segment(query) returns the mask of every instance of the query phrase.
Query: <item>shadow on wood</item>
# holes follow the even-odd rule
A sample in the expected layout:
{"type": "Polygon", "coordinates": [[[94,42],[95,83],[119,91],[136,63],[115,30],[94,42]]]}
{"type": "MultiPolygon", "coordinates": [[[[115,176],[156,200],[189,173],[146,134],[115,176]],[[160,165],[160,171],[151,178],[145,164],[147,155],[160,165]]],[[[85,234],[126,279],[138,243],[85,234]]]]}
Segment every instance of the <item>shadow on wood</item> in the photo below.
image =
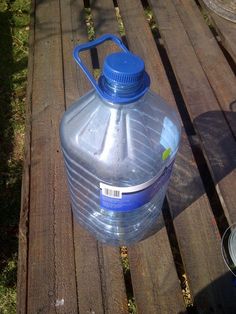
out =
{"type": "MultiPolygon", "coordinates": [[[[208,157],[215,161],[210,165],[214,168],[214,172],[218,176],[214,178],[217,183],[234,171],[236,167],[236,147],[235,142],[232,141],[232,134],[222,132],[222,119],[218,119],[219,116],[222,116],[222,112],[212,111],[214,112],[208,112],[198,117],[193,122],[199,124],[205,129],[205,137],[211,144],[211,157],[208,153],[208,157]],[[221,161],[214,157],[216,153],[221,156],[221,161]]],[[[175,201],[175,208],[173,212],[174,217],[178,216],[183,210],[200,198],[205,191],[199,186],[198,172],[197,168],[193,169],[193,161],[186,158],[185,145],[183,140],[182,145],[177,157],[169,190],[169,197],[175,201]],[[185,193],[187,187],[190,193],[185,193]]],[[[201,142],[197,141],[193,146],[194,153],[200,172],[203,175],[201,168],[201,164],[202,160],[200,160],[203,156],[199,158],[199,154],[203,154],[201,152],[202,147],[201,142]]],[[[236,119],[236,112],[227,112],[228,115],[233,115],[232,119],[236,119]]],[[[206,177],[207,173],[205,173],[206,177]]]]}

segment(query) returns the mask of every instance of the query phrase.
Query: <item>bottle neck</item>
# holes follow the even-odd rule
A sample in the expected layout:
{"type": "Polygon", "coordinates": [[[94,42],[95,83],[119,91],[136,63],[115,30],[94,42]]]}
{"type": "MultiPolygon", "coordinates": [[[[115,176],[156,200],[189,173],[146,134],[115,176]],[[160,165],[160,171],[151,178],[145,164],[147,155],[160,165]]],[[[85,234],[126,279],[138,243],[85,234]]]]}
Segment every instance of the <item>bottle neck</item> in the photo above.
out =
{"type": "Polygon", "coordinates": [[[104,75],[101,75],[98,80],[98,88],[97,90],[100,96],[109,101],[114,103],[125,104],[130,103],[136,101],[142,97],[148,90],[150,86],[150,79],[147,73],[145,71],[142,78],[138,80],[131,82],[130,83],[127,79],[124,83],[117,80],[110,79],[104,75]]]}
{"type": "Polygon", "coordinates": [[[121,98],[132,98],[141,91],[143,87],[143,83],[142,81],[136,82],[138,83],[123,84],[115,82],[111,80],[107,80],[104,76],[101,76],[99,80],[99,85],[102,90],[108,95],[114,98],[114,99],[118,97],[121,98]]]}

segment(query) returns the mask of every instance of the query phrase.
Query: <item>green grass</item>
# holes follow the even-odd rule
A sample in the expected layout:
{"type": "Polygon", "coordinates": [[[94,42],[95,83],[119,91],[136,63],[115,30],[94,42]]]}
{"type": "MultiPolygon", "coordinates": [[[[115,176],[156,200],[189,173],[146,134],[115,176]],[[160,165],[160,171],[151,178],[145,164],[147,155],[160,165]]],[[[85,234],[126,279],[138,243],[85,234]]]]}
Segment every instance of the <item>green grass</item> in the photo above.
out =
{"type": "Polygon", "coordinates": [[[204,5],[202,5],[198,4],[198,7],[204,19],[206,24],[211,28],[213,27],[212,21],[208,10],[206,6],[204,5]]]}
{"type": "Polygon", "coordinates": [[[152,32],[154,36],[157,34],[158,29],[158,25],[156,24],[154,16],[152,11],[150,7],[146,7],[144,10],[145,15],[146,19],[148,22],[152,32]]]}
{"type": "Polygon", "coordinates": [[[16,279],[17,257],[18,240],[17,239],[19,214],[20,210],[20,196],[23,152],[25,104],[27,67],[29,18],[29,14],[30,0],[0,0],[0,73],[0,175],[0,245],[1,249],[0,254],[0,314],[5,313],[10,314],[16,312],[16,279]]]}
{"type": "Polygon", "coordinates": [[[92,16],[91,9],[89,8],[85,8],[84,11],[85,23],[87,28],[88,38],[90,41],[95,39],[95,35],[94,24],[92,16]]]}
{"type": "Polygon", "coordinates": [[[121,36],[125,36],[125,30],[123,22],[121,17],[120,12],[118,7],[115,7],[116,16],[118,24],[119,30],[119,32],[121,36]]]}
{"type": "Polygon", "coordinates": [[[124,277],[126,284],[126,290],[128,301],[128,313],[132,314],[136,314],[137,313],[137,309],[131,285],[131,279],[130,266],[128,256],[128,252],[127,247],[123,246],[120,249],[120,254],[123,271],[124,277]]]}

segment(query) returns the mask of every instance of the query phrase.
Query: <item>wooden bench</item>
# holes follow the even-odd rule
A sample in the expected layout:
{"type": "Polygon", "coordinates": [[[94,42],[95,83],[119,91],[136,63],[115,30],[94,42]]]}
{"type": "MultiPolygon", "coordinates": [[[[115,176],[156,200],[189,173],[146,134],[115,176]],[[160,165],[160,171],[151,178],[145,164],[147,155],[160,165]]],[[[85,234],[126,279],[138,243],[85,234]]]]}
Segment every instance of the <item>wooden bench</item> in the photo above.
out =
{"type": "MultiPolygon", "coordinates": [[[[201,2],[202,7],[208,11],[210,17],[211,23],[213,23],[218,32],[220,41],[227,51],[231,56],[231,59],[232,57],[235,63],[236,61],[236,39],[235,41],[236,35],[236,23],[221,17],[212,11],[208,9],[202,0],[200,0],[201,2]]],[[[230,6],[230,4],[235,6],[235,1],[232,0],[230,3],[228,0],[229,7],[227,7],[227,0],[225,9],[229,11],[231,15],[233,12],[233,10],[230,6]]],[[[236,13],[234,8],[234,17],[236,20],[236,13]]]]}
{"type": "MultiPolygon", "coordinates": [[[[159,219],[160,230],[148,239],[128,248],[128,257],[120,248],[105,246],[98,242],[74,221],[71,212],[59,140],[59,124],[62,114],[69,105],[88,91],[91,87],[84,75],[72,59],[73,48],[79,43],[88,41],[83,0],[33,0],[30,30],[30,49],[28,75],[27,118],[26,144],[19,237],[18,288],[18,313],[110,313],[115,314],[128,313],[128,303],[134,298],[138,313],[150,314],[157,313],[187,313],[186,307],[191,304],[187,309],[195,313],[236,313],[236,289],[232,283],[232,276],[224,264],[221,254],[221,236],[226,227],[236,220],[236,109],[232,105],[236,99],[235,76],[216,40],[205,22],[195,1],[165,0],[151,0],[142,3],[138,0],[120,0],[114,5],[119,8],[125,31],[125,39],[130,50],[143,58],[151,78],[153,89],[179,110],[183,125],[182,140],[163,212],[159,219]],[[152,8],[158,28],[153,33],[146,19],[143,6],[148,4],[152,8]],[[129,261],[130,272],[124,268],[124,255],[127,268],[129,261]]],[[[95,0],[90,2],[96,37],[108,32],[119,35],[115,8],[112,0],[95,0]]],[[[97,54],[100,66],[105,55],[117,49],[110,43],[97,48],[97,54]]],[[[90,53],[84,53],[84,58],[91,70],[95,66],[90,53]]],[[[89,7],[89,1],[85,1],[85,6],[89,7]]],[[[134,305],[129,304],[129,312],[134,305]]]]}

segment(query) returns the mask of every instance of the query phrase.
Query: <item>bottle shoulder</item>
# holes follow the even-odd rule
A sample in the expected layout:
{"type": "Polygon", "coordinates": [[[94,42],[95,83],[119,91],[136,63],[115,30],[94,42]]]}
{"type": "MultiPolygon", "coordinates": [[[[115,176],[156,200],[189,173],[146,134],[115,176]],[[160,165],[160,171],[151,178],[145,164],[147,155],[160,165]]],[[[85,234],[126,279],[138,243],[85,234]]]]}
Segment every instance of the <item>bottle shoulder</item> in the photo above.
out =
{"type": "Polygon", "coordinates": [[[118,105],[105,103],[93,92],[89,92],[71,107],[65,114],[61,123],[60,134],[62,147],[73,159],[94,171],[98,177],[115,181],[124,182],[135,181],[135,185],[140,180],[147,180],[156,175],[168,160],[164,157],[166,156],[165,151],[169,150],[169,154],[168,158],[172,159],[178,147],[180,136],[180,127],[174,113],[166,103],[158,96],[151,92],[135,103],[128,105],[118,105]]]}

